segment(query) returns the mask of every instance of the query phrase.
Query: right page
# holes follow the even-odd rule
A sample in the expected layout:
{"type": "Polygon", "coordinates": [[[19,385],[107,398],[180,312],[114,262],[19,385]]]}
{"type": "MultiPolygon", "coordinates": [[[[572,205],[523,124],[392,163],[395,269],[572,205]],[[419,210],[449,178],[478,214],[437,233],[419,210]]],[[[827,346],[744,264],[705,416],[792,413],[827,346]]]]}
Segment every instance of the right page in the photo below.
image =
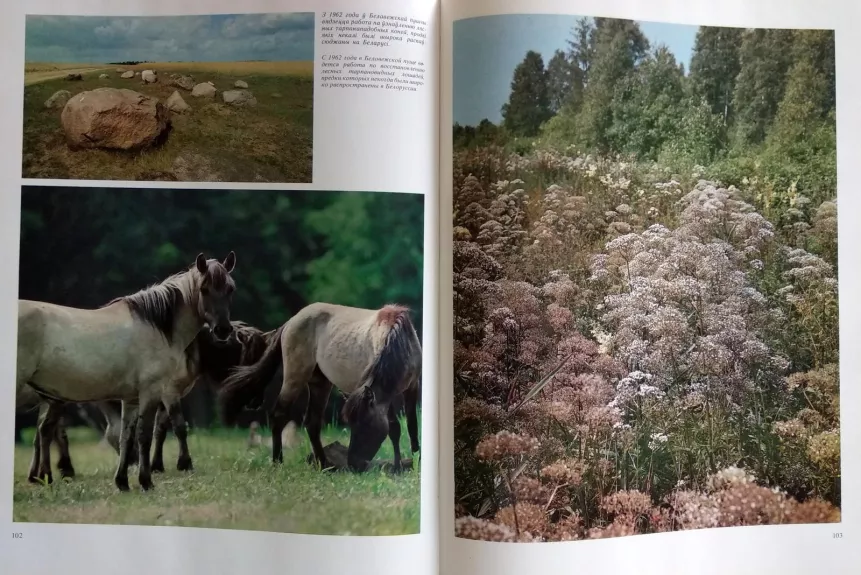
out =
{"type": "Polygon", "coordinates": [[[853,378],[861,366],[857,354],[839,355],[857,341],[859,266],[850,249],[861,241],[861,230],[847,219],[860,208],[851,173],[859,153],[857,54],[861,43],[848,26],[858,21],[858,8],[836,2],[569,2],[443,2],[441,82],[441,276],[440,331],[454,337],[441,339],[440,518],[443,573],[545,572],[612,573],[850,573],[857,569],[859,524],[858,391],[853,378]]]}

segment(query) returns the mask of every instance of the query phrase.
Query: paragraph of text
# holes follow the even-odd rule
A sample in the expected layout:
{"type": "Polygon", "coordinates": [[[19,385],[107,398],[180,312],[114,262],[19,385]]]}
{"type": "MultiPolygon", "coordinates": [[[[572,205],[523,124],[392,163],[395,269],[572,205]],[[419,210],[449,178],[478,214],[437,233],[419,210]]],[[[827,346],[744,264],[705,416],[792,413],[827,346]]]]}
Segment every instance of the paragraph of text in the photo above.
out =
{"type": "Polygon", "coordinates": [[[414,92],[425,85],[426,64],[418,59],[394,56],[403,52],[394,48],[408,44],[422,45],[426,43],[427,22],[414,18],[373,13],[343,12],[324,12],[321,23],[323,51],[320,64],[321,88],[370,88],[414,92]],[[356,54],[356,48],[361,48],[362,55],[356,54]]]}

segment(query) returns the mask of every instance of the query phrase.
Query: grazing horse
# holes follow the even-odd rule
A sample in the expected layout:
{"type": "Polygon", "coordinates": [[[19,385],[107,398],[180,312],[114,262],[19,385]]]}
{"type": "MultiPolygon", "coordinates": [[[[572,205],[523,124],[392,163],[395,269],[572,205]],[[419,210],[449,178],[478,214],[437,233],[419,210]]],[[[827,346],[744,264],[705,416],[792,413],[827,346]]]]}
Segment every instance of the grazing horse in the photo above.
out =
{"type": "Polygon", "coordinates": [[[191,267],[137,293],[115,299],[99,309],[79,309],[19,299],[16,394],[29,384],[49,405],[39,426],[40,454],[38,476],[51,483],[50,445],[63,404],[119,400],[123,402],[119,458],[114,480],[121,492],[129,489],[128,470],[134,437],[131,432],[136,429],[139,464],[139,484],[144,491],[152,487],[150,453],[155,417],[159,403],[165,404],[179,443],[184,468],[191,467],[180,400],[190,388],[186,350],[206,323],[217,340],[226,341],[232,332],[229,309],[235,284],[230,274],[235,266],[237,256],[231,251],[222,263],[199,254],[191,267]]]}
{"type": "Polygon", "coordinates": [[[281,431],[288,422],[291,404],[306,390],[310,392],[305,425],[316,460],[325,469],[327,463],[320,436],[324,412],[333,383],[348,396],[342,412],[351,430],[347,465],[355,471],[365,471],[388,434],[394,448],[395,468],[400,469],[400,425],[392,400],[404,393],[412,452],[419,450],[416,408],[421,370],[421,347],[407,308],[389,304],[378,311],[323,303],[315,303],[305,307],[278,329],[260,360],[253,365],[236,368],[225,381],[219,393],[222,415],[228,425],[234,423],[238,412],[260,395],[279,366],[283,366],[283,380],[278,399],[272,410],[272,456],[275,463],[282,461],[281,431]]]}

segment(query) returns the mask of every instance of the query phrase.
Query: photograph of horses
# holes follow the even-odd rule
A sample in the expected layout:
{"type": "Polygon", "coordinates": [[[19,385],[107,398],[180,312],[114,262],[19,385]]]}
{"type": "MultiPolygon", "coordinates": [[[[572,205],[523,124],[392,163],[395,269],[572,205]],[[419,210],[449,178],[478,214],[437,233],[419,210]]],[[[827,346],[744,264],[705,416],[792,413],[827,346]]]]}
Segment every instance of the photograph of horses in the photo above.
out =
{"type": "Polygon", "coordinates": [[[515,543],[571,541],[723,527],[841,522],[841,454],[837,215],[835,45],[832,30],[726,28],[568,15],[513,14],[463,19],[453,25],[453,244],[455,532],[458,538],[515,543]]]}
{"type": "Polygon", "coordinates": [[[13,516],[17,522],[167,525],[338,535],[394,535],[419,533],[424,195],[404,193],[197,189],[148,189],[27,186],[22,188],[13,516]]]}
{"type": "Polygon", "coordinates": [[[312,182],[314,53],[315,16],[313,12],[285,13],[160,16],[91,16],[27,15],[25,33],[23,149],[22,176],[26,178],[53,179],[307,183],[312,182]]]}

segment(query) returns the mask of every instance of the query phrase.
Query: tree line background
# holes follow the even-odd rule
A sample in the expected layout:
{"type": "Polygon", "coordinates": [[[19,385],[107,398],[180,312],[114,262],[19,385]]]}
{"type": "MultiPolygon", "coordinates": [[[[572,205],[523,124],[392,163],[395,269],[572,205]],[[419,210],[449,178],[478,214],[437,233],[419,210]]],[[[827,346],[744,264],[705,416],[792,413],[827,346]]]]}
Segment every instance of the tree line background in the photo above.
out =
{"type": "MultiPolygon", "coordinates": [[[[19,298],[83,308],[97,308],[114,298],[133,293],[191,265],[197,254],[223,259],[231,249],[237,253],[237,266],[233,273],[237,285],[230,316],[266,331],[280,326],[305,305],[320,301],[373,309],[391,302],[409,306],[419,335],[422,331],[422,298],[424,197],[416,194],[312,191],[148,189],[24,187],[22,191],[19,298]]],[[[184,401],[192,426],[217,425],[211,390],[195,389],[184,401]]],[[[35,411],[16,417],[16,435],[21,427],[35,424],[35,411]]]]}
{"type": "Polygon", "coordinates": [[[652,45],[635,21],[607,18],[581,18],[566,45],[557,50],[546,65],[539,53],[530,50],[513,72],[509,101],[503,106],[501,126],[484,119],[476,126],[454,125],[455,149],[499,145],[525,152],[538,143],[558,148],[571,146],[584,153],[632,155],[679,171],[696,165],[708,167],[708,175],[738,186],[744,177],[770,177],[776,189],[794,187],[815,201],[826,200],[836,187],[835,72],[834,33],[830,30],[748,29],[703,26],[698,29],[688,74],[665,45],[652,45]]]}

